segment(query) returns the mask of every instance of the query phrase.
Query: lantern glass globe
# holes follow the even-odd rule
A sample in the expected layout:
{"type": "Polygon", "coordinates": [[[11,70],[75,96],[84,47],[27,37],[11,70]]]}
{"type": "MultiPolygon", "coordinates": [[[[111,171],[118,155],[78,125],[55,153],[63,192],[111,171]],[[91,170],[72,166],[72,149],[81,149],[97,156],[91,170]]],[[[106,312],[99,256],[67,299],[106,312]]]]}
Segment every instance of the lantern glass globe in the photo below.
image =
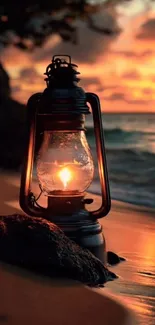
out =
{"type": "Polygon", "coordinates": [[[88,188],[91,183],[93,179],[94,173],[94,165],[91,153],[86,137],[85,132],[80,130],[81,131],[68,132],[70,131],[45,131],[43,137],[43,141],[37,157],[37,175],[40,186],[45,195],[56,195],[60,193],[65,195],[66,192],[77,195],[82,193],[88,188]]]}

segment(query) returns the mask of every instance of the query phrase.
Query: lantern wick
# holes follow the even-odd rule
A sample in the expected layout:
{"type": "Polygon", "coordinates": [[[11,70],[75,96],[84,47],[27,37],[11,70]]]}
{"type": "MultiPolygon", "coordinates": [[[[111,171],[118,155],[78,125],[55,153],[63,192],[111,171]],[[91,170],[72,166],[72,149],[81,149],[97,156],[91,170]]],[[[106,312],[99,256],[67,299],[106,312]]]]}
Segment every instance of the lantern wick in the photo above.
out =
{"type": "Polygon", "coordinates": [[[66,167],[62,169],[59,173],[59,177],[62,183],[63,183],[64,189],[66,189],[69,182],[72,178],[72,176],[71,172],[69,168],[66,167]]]}

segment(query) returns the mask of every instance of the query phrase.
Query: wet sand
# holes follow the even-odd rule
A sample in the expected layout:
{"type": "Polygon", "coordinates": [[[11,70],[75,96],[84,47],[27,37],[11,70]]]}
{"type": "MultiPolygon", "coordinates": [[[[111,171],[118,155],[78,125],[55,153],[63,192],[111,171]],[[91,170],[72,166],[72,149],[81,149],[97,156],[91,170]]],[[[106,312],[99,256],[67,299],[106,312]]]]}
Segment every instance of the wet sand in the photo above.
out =
{"type": "MultiPolygon", "coordinates": [[[[133,310],[141,325],[153,325],[155,317],[155,288],[154,284],[155,276],[155,238],[154,234],[155,226],[155,213],[153,210],[113,201],[111,211],[108,216],[101,220],[105,237],[106,237],[107,249],[113,251],[128,260],[110,269],[119,275],[119,279],[106,284],[105,288],[101,289],[90,289],[72,281],[67,282],[64,280],[55,283],[51,280],[34,276],[28,272],[24,272],[19,269],[8,266],[0,263],[0,321],[12,324],[28,323],[32,324],[52,324],[51,319],[53,319],[53,324],[71,324],[74,319],[74,324],[96,324],[94,325],[105,324],[132,325],[136,324],[135,318],[128,309],[133,310]],[[8,316],[8,310],[11,316],[8,316]],[[61,313],[57,312],[61,309],[61,313]]],[[[0,180],[1,190],[0,195],[0,215],[11,214],[20,212],[18,201],[20,179],[18,174],[0,173],[0,180]]],[[[100,197],[93,195],[95,209],[99,205],[100,197]]],[[[91,193],[88,197],[92,197],[91,193]]]]}
{"type": "Polygon", "coordinates": [[[111,250],[126,258],[126,261],[112,268],[119,275],[119,279],[111,283],[106,283],[106,289],[117,296],[119,295],[124,303],[132,309],[138,316],[141,325],[151,325],[155,324],[155,211],[140,207],[130,205],[119,202],[112,202],[112,209],[108,217],[102,220],[102,223],[107,243],[107,250],[111,250]]]}

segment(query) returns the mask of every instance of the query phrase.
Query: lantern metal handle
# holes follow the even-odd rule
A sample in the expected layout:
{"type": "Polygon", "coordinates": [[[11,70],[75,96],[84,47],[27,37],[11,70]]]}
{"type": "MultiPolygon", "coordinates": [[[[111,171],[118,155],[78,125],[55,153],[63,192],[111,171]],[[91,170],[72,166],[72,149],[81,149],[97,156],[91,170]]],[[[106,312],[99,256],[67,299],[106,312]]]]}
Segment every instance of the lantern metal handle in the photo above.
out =
{"type": "Polygon", "coordinates": [[[71,64],[71,56],[69,55],[63,54],[65,55],[54,55],[52,59],[52,62],[54,62],[56,58],[60,59],[60,57],[67,57],[69,60],[69,64],[71,64]]]}
{"type": "Polygon", "coordinates": [[[40,93],[39,93],[30,97],[27,107],[27,141],[25,150],[25,154],[22,173],[21,176],[21,180],[20,193],[19,202],[21,207],[24,212],[28,214],[28,215],[41,217],[43,214],[44,208],[39,208],[33,205],[31,201],[31,184],[33,165],[35,146],[36,121],[36,117],[37,103],[39,99],[40,95],[40,93]]]}
{"type": "Polygon", "coordinates": [[[102,124],[102,120],[100,103],[99,99],[97,95],[93,93],[86,93],[86,98],[87,102],[91,105],[93,117],[96,145],[97,154],[98,158],[98,163],[99,173],[101,188],[102,203],[99,209],[95,211],[90,212],[96,219],[101,218],[107,215],[110,210],[111,204],[108,176],[106,158],[106,156],[104,144],[104,137],[102,124]]]}

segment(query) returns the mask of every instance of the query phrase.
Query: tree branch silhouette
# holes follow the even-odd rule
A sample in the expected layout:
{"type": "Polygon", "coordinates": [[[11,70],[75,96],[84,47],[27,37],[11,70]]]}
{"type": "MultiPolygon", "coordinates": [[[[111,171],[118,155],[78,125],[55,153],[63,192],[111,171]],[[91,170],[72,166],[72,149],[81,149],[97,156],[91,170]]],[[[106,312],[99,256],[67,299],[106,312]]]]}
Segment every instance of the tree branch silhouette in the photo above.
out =
{"type": "Polygon", "coordinates": [[[21,49],[31,51],[36,47],[42,47],[49,36],[56,33],[60,36],[62,40],[76,44],[78,40],[78,33],[76,28],[73,23],[78,19],[84,19],[87,23],[89,28],[106,35],[112,35],[114,31],[110,28],[98,28],[93,21],[92,15],[105,7],[106,8],[112,5],[114,6],[122,0],[112,0],[91,2],[88,0],[65,0],[41,1],[37,3],[26,0],[23,3],[16,0],[12,2],[2,0],[0,6],[0,46],[5,47],[12,44],[21,49]]]}

